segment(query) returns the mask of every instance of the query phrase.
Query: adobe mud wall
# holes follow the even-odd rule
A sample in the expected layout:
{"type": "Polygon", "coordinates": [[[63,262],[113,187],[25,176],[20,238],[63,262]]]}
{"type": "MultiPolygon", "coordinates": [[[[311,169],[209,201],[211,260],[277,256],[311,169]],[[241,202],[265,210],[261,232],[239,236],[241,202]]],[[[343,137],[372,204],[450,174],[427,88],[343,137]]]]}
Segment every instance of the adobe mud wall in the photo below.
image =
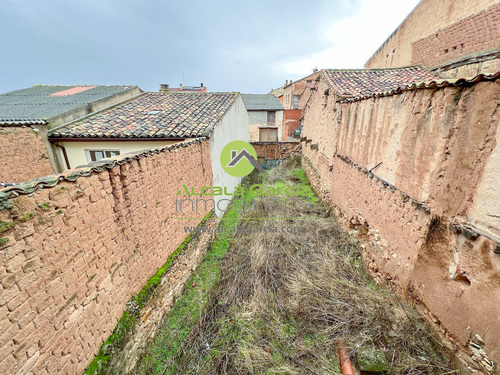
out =
{"type": "MultiPolygon", "coordinates": [[[[202,261],[210,246],[215,235],[215,232],[204,231],[194,236],[187,245],[182,248],[169,268],[163,276],[157,288],[141,310],[140,315],[131,333],[127,335],[123,348],[111,349],[112,355],[107,366],[109,374],[133,374],[137,372],[135,369],[139,361],[144,354],[148,343],[155,335],[164,318],[174,305],[177,297],[182,295],[187,282],[196,268],[202,261]]],[[[211,218],[205,220],[202,225],[206,228],[216,229],[217,219],[211,218]]]]}
{"type": "Polygon", "coordinates": [[[0,183],[13,183],[24,182],[33,178],[49,175],[55,173],[51,165],[49,158],[49,154],[43,141],[40,132],[36,128],[17,126],[9,126],[7,127],[0,127],[0,183]]]}
{"type": "Polygon", "coordinates": [[[387,97],[374,98],[348,103],[337,103],[333,95],[325,97],[326,84],[322,80],[317,91],[305,109],[303,135],[304,166],[317,192],[344,215],[350,226],[369,238],[365,253],[373,271],[394,282],[405,293],[416,301],[451,347],[462,349],[456,354],[472,368],[484,372],[492,369],[490,360],[500,361],[500,322],[497,317],[500,300],[500,220],[495,213],[500,199],[498,164],[500,158],[499,131],[500,81],[481,82],[471,87],[450,87],[442,89],[421,89],[387,97]],[[476,333],[484,340],[482,353],[472,343],[476,333]]]}
{"type": "Polygon", "coordinates": [[[142,288],[187,236],[182,227],[196,225],[202,220],[174,220],[181,216],[176,210],[176,193],[183,184],[199,188],[213,184],[208,141],[192,141],[151,151],[145,151],[119,157],[109,164],[99,164],[89,169],[69,171],[59,177],[64,180],[49,188],[24,190],[30,195],[9,195],[10,199],[1,201],[3,208],[0,212],[0,327],[0,366],[2,373],[71,374],[82,373],[115,327],[123,312],[127,301],[142,288]]]}
{"type": "MultiPolygon", "coordinates": [[[[466,0],[459,2],[448,0],[439,1],[433,0],[423,0],[416,7],[393,33],[365,64],[365,68],[385,68],[406,66],[417,63],[422,63],[432,69],[435,65],[474,53],[498,47],[498,18],[500,7],[499,0],[484,0],[480,1],[466,0]]],[[[489,67],[485,65],[483,72],[494,73],[495,71],[485,70],[489,67]]]]}

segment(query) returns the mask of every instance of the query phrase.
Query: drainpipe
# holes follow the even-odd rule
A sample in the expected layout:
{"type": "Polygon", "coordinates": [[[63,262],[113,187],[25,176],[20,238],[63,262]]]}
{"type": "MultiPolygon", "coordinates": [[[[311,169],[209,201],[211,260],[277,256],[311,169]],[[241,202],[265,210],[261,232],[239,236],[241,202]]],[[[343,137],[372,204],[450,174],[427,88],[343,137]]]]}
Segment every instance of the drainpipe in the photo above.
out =
{"type": "Polygon", "coordinates": [[[67,155],[67,153],[65,147],[60,145],[57,141],[51,141],[54,145],[61,149],[63,154],[66,166],[67,169],[71,169],[69,159],[67,155]]]}

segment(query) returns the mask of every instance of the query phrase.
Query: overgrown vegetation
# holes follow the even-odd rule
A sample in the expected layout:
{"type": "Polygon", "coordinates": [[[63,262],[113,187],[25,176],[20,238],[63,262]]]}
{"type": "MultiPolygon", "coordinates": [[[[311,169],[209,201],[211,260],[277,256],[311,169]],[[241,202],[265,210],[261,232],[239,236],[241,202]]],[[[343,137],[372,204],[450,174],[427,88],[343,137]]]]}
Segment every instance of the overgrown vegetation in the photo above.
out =
{"type": "MultiPolygon", "coordinates": [[[[107,365],[113,350],[119,349],[123,349],[129,334],[134,328],[141,310],[152,295],[160,283],[162,277],[172,265],[172,264],[193,238],[193,235],[189,235],[177,249],[172,254],[167,261],[148,281],[138,294],[127,303],[127,307],[110,337],[102,344],[98,354],[86,369],[85,374],[92,375],[104,374],[108,372],[107,365]]],[[[208,214],[200,225],[202,225],[212,214],[208,214]]],[[[88,280],[90,281],[96,276],[95,274],[88,280]]]]}
{"type": "MultiPolygon", "coordinates": [[[[134,374],[340,374],[335,348],[339,340],[346,344],[356,364],[356,354],[374,348],[382,352],[390,367],[391,374],[452,374],[440,344],[431,336],[423,319],[409,306],[402,304],[393,293],[373,282],[365,271],[358,243],[337,225],[328,208],[316,201],[308,210],[298,210],[291,205],[287,209],[287,216],[295,219],[277,220],[283,213],[246,212],[240,219],[233,214],[223,225],[235,224],[238,220],[246,226],[275,227],[301,227],[299,233],[271,232],[219,234],[206,258],[191,279],[186,290],[169,313],[134,374]]],[[[307,183],[306,175],[295,159],[284,163],[265,175],[252,174],[245,184],[261,183],[278,185],[307,183]]]]}

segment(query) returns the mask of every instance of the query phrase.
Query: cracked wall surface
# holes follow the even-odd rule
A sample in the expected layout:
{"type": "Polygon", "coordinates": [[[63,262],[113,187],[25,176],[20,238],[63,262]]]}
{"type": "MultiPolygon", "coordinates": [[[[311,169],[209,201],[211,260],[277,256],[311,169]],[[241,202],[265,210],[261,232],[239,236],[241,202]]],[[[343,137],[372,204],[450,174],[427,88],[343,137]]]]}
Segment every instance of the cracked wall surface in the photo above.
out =
{"type": "Polygon", "coordinates": [[[498,203],[500,199],[499,148],[499,122],[500,84],[499,80],[491,82],[480,82],[472,86],[414,90],[391,96],[366,99],[349,103],[339,103],[334,96],[323,96],[327,86],[322,80],[305,109],[302,147],[305,168],[317,192],[341,212],[349,226],[372,234],[365,251],[372,270],[399,286],[402,292],[417,303],[451,347],[474,371],[491,371],[491,359],[500,361],[500,324],[497,307],[500,301],[500,248],[498,203]],[[483,339],[484,358],[477,360],[469,344],[476,333],[483,339]]]}

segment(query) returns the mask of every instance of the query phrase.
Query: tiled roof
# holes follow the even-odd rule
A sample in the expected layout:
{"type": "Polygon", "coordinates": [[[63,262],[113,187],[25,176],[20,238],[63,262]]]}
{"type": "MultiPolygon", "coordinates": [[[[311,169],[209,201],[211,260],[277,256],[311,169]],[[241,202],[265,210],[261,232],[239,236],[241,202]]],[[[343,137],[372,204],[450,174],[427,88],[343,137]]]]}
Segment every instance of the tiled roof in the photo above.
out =
{"type": "Polygon", "coordinates": [[[375,93],[389,91],[405,85],[412,84],[438,79],[440,78],[423,68],[416,66],[410,67],[387,69],[370,69],[348,70],[322,70],[323,76],[338,96],[349,97],[355,97],[369,95],[375,93]]]}
{"type": "Polygon", "coordinates": [[[342,102],[349,102],[362,100],[374,97],[389,96],[395,95],[407,91],[422,89],[432,89],[448,87],[471,86],[482,81],[494,81],[500,78],[500,72],[493,74],[480,74],[470,78],[441,79],[439,78],[433,79],[426,82],[421,82],[404,85],[398,87],[384,92],[377,92],[367,95],[363,95],[355,97],[351,97],[339,101],[342,102]]]}
{"type": "Polygon", "coordinates": [[[90,116],[84,119],[53,129],[49,136],[51,138],[149,138],[187,138],[209,136],[221,118],[234,102],[239,94],[235,93],[186,93],[148,92],[136,98],[90,116]]]}
{"type": "Polygon", "coordinates": [[[273,95],[269,94],[242,94],[242,98],[244,102],[246,109],[250,111],[256,111],[279,110],[283,110],[283,107],[279,99],[273,95]]]}
{"type": "Polygon", "coordinates": [[[137,88],[136,86],[84,86],[52,85],[36,85],[32,87],[0,94],[0,125],[17,124],[44,124],[47,119],[87,105],[93,102],[113,96],[113,95],[137,88]]]}

